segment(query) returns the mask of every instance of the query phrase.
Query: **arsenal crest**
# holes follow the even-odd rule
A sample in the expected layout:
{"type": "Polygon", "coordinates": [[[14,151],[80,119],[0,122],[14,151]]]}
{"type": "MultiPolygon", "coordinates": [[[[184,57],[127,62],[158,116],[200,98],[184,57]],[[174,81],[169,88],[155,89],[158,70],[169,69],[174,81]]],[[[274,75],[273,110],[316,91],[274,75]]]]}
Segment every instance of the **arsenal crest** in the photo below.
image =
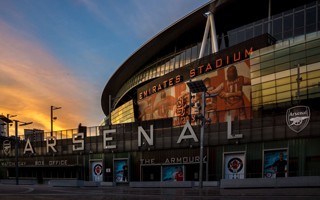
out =
{"type": "Polygon", "coordinates": [[[243,163],[241,159],[237,158],[232,158],[228,163],[228,168],[231,173],[238,173],[242,170],[243,166],[243,163]]]}
{"type": "Polygon", "coordinates": [[[102,165],[101,164],[97,164],[95,165],[93,171],[94,169],[94,174],[98,176],[102,174],[102,165]]]}
{"type": "Polygon", "coordinates": [[[310,119],[310,110],[308,106],[297,106],[290,108],[287,110],[286,117],[286,121],[289,128],[293,131],[297,133],[298,133],[304,129],[307,126],[310,119]]]}

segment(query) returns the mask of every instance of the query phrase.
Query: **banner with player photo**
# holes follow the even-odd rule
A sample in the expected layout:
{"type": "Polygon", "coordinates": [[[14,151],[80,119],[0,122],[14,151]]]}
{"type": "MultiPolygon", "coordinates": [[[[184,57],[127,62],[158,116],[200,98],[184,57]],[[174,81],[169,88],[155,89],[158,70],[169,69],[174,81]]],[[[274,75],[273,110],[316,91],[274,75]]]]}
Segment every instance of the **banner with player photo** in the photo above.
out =
{"type": "Polygon", "coordinates": [[[118,160],[114,160],[114,164],[115,180],[117,182],[127,182],[129,181],[128,174],[129,170],[128,165],[128,159],[120,159],[118,160]]]}
{"type": "MultiPolygon", "coordinates": [[[[226,122],[228,113],[231,113],[231,120],[242,120],[251,118],[251,97],[250,65],[248,61],[243,61],[225,68],[218,69],[203,75],[198,76],[191,81],[202,80],[207,88],[207,93],[212,94],[216,94],[217,96],[206,98],[206,118],[210,119],[210,123],[222,122],[226,122]]],[[[184,125],[188,119],[192,124],[196,124],[195,117],[200,111],[199,110],[202,101],[201,97],[201,93],[190,94],[190,92],[186,82],[182,82],[174,86],[164,89],[143,99],[138,101],[139,111],[138,119],[142,121],[167,118],[173,118],[173,125],[176,126],[184,125]],[[193,106],[190,108],[190,99],[193,106]],[[189,120],[191,112],[191,119],[189,120]]]]}
{"type": "Polygon", "coordinates": [[[163,165],[162,168],[162,181],[184,181],[184,166],[182,165],[163,165]]]}
{"type": "Polygon", "coordinates": [[[266,150],[264,151],[263,170],[263,177],[268,178],[288,177],[288,156],[287,149],[277,149],[275,150],[266,150]]]}
{"type": "Polygon", "coordinates": [[[103,166],[102,161],[93,161],[95,162],[91,162],[92,174],[92,178],[94,182],[102,182],[103,180],[103,166]]]}
{"type": "Polygon", "coordinates": [[[245,177],[245,153],[225,153],[224,156],[224,175],[225,179],[244,179],[245,177]]]}

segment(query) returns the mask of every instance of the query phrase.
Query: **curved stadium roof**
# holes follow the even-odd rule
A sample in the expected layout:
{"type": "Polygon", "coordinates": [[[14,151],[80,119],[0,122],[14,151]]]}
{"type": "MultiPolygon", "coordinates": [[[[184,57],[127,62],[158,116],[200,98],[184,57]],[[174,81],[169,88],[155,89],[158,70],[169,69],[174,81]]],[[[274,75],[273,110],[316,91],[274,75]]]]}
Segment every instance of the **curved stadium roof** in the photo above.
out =
{"type": "MultiPolygon", "coordinates": [[[[168,27],[148,41],[132,54],[115,72],[110,78],[107,83],[102,94],[101,103],[104,114],[109,115],[109,95],[115,97],[123,85],[135,74],[143,69],[149,63],[159,57],[164,57],[166,52],[168,54],[167,49],[174,49],[175,41],[185,33],[189,33],[190,35],[201,32],[202,35],[205,27],[206,19],[203,14],[210,11],[214,14],[217,34],[226,33],[227,31],[256,21],[268,17],[268,10],[269,0],[213,0],[192,12],[183,18],[168,27]]],[[[302,5],[312,2],[312,0],[271,0],[271,15],[302,5]]],[[[134,88],[130,90],[137,90],[134,88]]]]}

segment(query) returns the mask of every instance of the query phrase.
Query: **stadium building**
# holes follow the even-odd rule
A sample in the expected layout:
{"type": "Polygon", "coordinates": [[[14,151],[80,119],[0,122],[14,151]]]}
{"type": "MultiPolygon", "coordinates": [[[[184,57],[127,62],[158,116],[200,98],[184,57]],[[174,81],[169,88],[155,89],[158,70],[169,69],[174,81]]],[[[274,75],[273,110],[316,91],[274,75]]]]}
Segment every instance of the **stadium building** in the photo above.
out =
{"type": "Polygon", "coordinates": [[[79,129],[56,132],[52,135],[46,134],[43,140],[34,142],[21,138],[19,145],[19,155],[15,157],[14,140],[8,139],[2,142],[1,163],[2,177],[13,178],[19,172],[19,178],[36,178],[40,180],[63,179],[72,179],[98,182],[127,183],[133,186],[195,185],[193,184],[218,185],[222,187],[279,186],[320,186],[320,180],[320,124],[320,107],[317,103],[320,99],[320,2],[313,0],[245,0],[214,0],[202,6],[160,32],[134,52],[114,73],[108,81],[102,94],[101,104],[106,117],[105,125],[97,127],[79,127],[79,129]]]}

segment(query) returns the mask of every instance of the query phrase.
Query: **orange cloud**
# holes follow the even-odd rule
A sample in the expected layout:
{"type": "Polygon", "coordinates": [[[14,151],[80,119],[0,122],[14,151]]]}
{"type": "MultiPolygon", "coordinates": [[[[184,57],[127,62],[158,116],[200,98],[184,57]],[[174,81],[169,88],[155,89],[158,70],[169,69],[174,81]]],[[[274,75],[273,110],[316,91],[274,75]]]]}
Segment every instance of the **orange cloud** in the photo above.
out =
{"type": "Polygon", "coordinates": [[[95,90],[90,84],[73,77],[73,72],[66,69],[66,67],[54,57],[50,51],[34,38],[26,33],[22,33],[0,20],[0,42],[1,46],[0,51],[0,114],[17,114],[16,119],[23,121],[31,121],[34,123],[25,128],[33,128],[42,129],[46,132],[50,131],[50,105],[59,106],[63,108],[54,111],[54,115],[59,119],[54,122],[54,130],[60,130],[76,128],[79,123],[85,124],[98,125],[97,114],[92,113],[92,107],[100,111],[100,105],[92,105],[96,100],[91,99],[90,91],[95,90]]]}

